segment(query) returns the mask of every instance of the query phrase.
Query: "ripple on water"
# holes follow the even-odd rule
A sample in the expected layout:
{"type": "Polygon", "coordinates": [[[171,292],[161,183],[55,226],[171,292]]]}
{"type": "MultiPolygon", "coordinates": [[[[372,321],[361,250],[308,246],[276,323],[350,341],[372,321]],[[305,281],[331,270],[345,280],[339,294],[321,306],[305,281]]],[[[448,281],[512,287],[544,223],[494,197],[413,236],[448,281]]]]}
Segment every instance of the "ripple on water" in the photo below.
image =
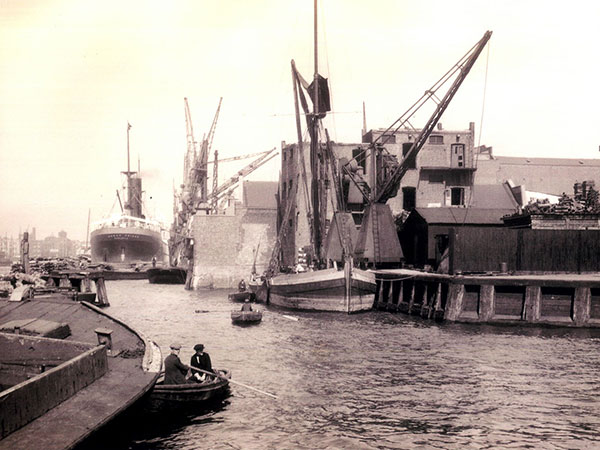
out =
{"type": "Polygon", "coordinates": [[[106,282],[111,306],[107,309],[158,343],[165,353],[173,340],[184,344],[180,358],[188,363],[194,343],[204,342],[215,367],[232,369],[233,379],[280,396],[276,400],[232,384],[232,394],[220,408],[186,417],[170,417],[153,426],[129,421],[125,439],[107,438],[105,448],[243,448],[329,448],[333,449],[414,448],[600,448],[600,404],[597,400],[600,335],[594,331],[500,327],[432,323],[404,315],[378,312],[351,315],[327,313],[290,312],[260,305],[265,311],[261,324],[250,327],[233,327],[228,313],[241,305],[229,301],[225,290],[186,291],[180,286],[152,285],[143,280],[106,282]]]}

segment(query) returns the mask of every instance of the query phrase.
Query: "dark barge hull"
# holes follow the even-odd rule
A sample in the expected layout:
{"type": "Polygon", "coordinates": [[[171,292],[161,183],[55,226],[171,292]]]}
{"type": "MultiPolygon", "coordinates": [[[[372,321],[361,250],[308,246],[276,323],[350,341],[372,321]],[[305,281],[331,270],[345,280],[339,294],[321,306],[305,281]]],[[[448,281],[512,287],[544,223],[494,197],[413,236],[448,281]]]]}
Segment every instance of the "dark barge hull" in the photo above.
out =
{"type": "MultiPolygon", "coordinates": [[[[0,301],[0,326],[5,330],[10,330],[11,324],[18,325],[21,336],[12,335],[18,340],[29,340],[27,352],[39,347],[45,358],[67,346],[90,346],[91,350],[66,360],[55,367],[38,370],[38,374],[27,380],[1,392],[3,406],[0,410],[3,426],[3,437],[0,441],[0,449],[45,449],[72,448],[81,443],[96,430],[105,425],[140,400],[151,390],[159,375],[162,358],[158,347],[146,340],[125,324],[89,304],[76,302],[60,294],[37,295],[27,302],[0,301]],[[51,339],[45,337],[44,329],[55,323],[70,331],[65,339],[51,339]],[[110,352],[99,343],[95,330],[110,330],[112,337],[112,348],[110,352]],[[30,333],[38,336],[25,336],[27,327],[30,333]]],[[[11,357],[7,351],[0,351],[0,359],[11,357]]],[[[37,362],[28,360],[28,367],[35,369],[37,362]]],[[[5,334],[7,340],[11,334],[5,334]]]]}
{"type": "Polygon", "coordinates": [[[358,312],[372,309],[376,288],[375,275],[371,272],[353,268],[351,273],[349,306],[346,297],[345,275],[343,270],[330,269],[294,274],[282,274],[271,279],[269,286],[269,300],[270,304],[292,309],[320,311],[358,312]]]}
{"type": "Polygon", "coordinates": [[[187,271],[185,269],[174,267],[170,268],[151,268],[146,270],[147,276],[150,284],[185,284],[187,275],[187,271]]]}

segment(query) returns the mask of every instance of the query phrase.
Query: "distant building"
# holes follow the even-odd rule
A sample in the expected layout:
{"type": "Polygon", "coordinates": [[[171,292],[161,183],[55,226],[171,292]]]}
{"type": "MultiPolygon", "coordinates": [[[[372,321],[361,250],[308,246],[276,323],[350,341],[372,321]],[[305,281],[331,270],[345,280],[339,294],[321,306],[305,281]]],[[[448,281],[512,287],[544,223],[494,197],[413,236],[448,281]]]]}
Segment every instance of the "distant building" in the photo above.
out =
{"type": "Polygon", "coordinates": [[[46,258],[62,258],[75,256],[75,247],[72,241],[67,238],[67,233],[64,231],[59,231],[58,237],[52,236],[46,237],[41,244],[41,257],[46,258]]]}
{"type": "Polygon", "coordinates": [[[0,261],[6,264],[19,260],[20,256],[20,249],[19,240],[12,237],[5,236],[0,238],[0,261]]]}

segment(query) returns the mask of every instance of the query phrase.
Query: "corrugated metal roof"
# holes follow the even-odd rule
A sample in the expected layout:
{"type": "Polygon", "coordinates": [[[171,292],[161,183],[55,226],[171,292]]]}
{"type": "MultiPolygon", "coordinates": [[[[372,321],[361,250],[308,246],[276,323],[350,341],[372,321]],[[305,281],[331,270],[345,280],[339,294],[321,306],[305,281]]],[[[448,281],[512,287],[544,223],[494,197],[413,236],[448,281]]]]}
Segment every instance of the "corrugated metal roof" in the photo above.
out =
{"type": "Polygon", "coordinates": [[[567,158],[545,158],[523,157],[494,156],[494,159],[499,161],[502,165],[520,165],[543,166],[587,166],[600,167],[600,159],[583,159],[579,158],[575,159],[567,158]]]}
{"type": "Polygon", "coordinates": [[[472,224],[494,224],[503,225],[502,217],[508,214],[514,214],[515,208],[479,208],[443,207],[438,208],[419,208],[415,210],[428,224],[444,224],[453,225],[472,224]]]}
{"type": "Polygon", "coordinates": [[[243,188],[243,203],[245,207],[259,209],[277,209],[276,195],[278,188],[278,182],[256,181],[244,181],[243,188]]]}

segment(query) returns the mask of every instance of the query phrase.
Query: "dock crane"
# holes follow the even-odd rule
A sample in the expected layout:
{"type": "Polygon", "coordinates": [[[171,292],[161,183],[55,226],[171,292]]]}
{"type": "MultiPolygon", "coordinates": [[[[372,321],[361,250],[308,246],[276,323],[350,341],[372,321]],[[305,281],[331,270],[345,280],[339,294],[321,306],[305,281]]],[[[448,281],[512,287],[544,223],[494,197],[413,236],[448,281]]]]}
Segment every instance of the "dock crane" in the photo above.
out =
{"type": "Polygon", "coordinates": [[[487,31],[483,36],[469,51],[416,102],[366,149],[362,156],[370,159],[371,183],[367,183],[353,167],[352,160],[343,165],[342,169],[363,195],[366,205],[365,213],[355,248],[356,257],[374,266],[399,263],[402,256],[402,252],[396,231],[390,208],[386,203],[389,199],[397,195],[401,180],[409,168],[410,162],[414,160],[426,141],[490,38],[493,32],[487,31]],[[432,115],[400,162],[384,148],[385,142],[399,129],[406,124],[410,125],[409,118],[429,100],[434,101],[437,105],[432,115]],[[451,79],[455,74],[456,78],[441,100],[435,93],[451,79]]]}
{"type": "Polygon", "coordinates": [[[218,202],[223,199],[231,195],[238,184],[241,178],[248,175],[275,157],[278,153],[276,148],[269,149],[270,150],[243,156],[234,157],[225,159],[221,161],[237,160],[257,155],[259,155],[259,157],[243,168],[221,185],[212,191],[208,198],[209,202],[212,206],[212,213],[218,213],[218,202]]]}

